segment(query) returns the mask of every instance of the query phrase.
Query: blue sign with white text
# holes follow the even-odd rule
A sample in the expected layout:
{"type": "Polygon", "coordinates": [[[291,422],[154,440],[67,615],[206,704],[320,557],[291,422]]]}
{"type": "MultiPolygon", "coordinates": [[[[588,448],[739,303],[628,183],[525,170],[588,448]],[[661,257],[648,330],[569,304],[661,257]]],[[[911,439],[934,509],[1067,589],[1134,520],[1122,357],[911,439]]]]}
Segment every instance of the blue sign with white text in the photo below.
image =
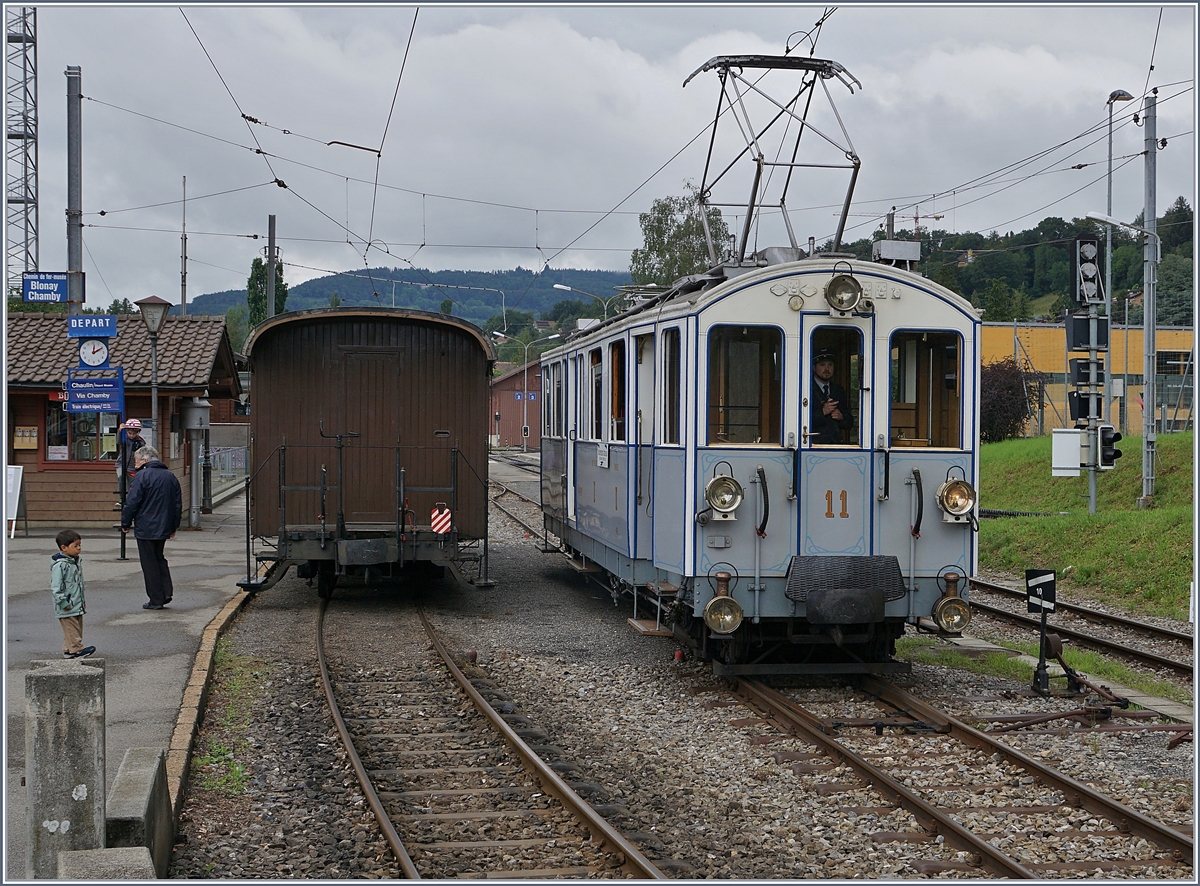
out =
{"type": "Polygon", "coordinates": [[[64,272],[27,272],[23,272],[23,289],[22,296],[24,302],[53,303],[68,302],[68,274],[64,272]]]}
{"type": "Polygon", "coordinates": [[[77,371],[68,370],[66,412],[107,412],[124,413],[123,372],[120,367],[114,367],[115,377],[78,377],[77,371]]]}
{"type": "Polygon", "coordinates": [[[69,338],[109,338],[117,336],[117,318],[113,315],[76,315],[67,317],[69,338]]]}

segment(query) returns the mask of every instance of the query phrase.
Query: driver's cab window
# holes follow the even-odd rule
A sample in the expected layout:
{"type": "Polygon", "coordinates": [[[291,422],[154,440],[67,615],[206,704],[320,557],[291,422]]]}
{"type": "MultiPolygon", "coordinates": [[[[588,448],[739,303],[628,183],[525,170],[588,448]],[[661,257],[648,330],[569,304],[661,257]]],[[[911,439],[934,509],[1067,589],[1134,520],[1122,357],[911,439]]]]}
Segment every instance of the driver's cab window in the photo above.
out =
{"type": "Polygon", "coordinates": [[[892,447],[942,447],[957,448],[961,446],[961,379],[962,353],[961,340],[955,332],[903,331],[892,335],[890,353],[890,415],[889,442],[892,447]]]}
{"type": "Polygon", "coordinates": [[[820,327],[814,331],[810,344],[809,359],[811,373],[808,418],[809,443],[815,445],[861,446],[861,417],[860,399],[863,365],[861,333],[857,329],[838,327],[820,327]]]}

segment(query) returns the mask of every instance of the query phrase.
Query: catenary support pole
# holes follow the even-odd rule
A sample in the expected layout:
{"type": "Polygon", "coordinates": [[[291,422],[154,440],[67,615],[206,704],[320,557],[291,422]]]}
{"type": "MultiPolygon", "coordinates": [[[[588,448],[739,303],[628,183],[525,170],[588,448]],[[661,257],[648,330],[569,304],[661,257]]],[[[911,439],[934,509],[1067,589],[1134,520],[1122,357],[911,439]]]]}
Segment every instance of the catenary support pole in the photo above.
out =
{"type": "Polygon", "coordinates": [[[82,247],[81,114],[82,99],[81,70],[80,66],[68,66],[65,73],[67,78],[67,261],[68,298],[67,311],[70,316],[82,314],[84,298],[82,247]]]}
{"type": "Polygon", "coordinates": [[[1137,505],[1142,509],[1152,507],[1155,490],[1156,427],[1155,423],[1156,403],[1156,285],[1158,240],[1156,234],[1156,90],[1146,97],[1144,120],[1145,142],[1145,186],[1144,227],[1152,236],[1144,237],[1144,349],[1142,495],[1137,505]]]}
{"type": "Polygon", "coordinates": [[[275,317],[276,254],[276,219],[275,215],[269,215],[268,254],[266,304],[266,317],[275,317]]]}

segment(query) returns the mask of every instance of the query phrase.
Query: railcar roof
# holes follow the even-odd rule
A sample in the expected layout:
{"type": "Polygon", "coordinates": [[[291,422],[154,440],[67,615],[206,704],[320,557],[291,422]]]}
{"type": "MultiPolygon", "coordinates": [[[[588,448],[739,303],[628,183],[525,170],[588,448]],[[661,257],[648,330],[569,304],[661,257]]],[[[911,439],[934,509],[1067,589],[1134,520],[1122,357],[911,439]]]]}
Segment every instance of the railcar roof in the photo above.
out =
{"type": "Polygon", "coordinates": [[[416,309],[367,306],[320,308],[288,311],[265,320],[254,327],[247,338],[244,347],[244,353],[248,358],[252,357],[253,347],[266,331],[292,322],[327,319],[332,317],[343,318],[359,317],[386,318],[400,320],[413,320],[457,327],[473,336],[483,347],[489,361],[494,362],[497,356],[495,346],[479,327],[463,319],[444,314],[416,309]]]}

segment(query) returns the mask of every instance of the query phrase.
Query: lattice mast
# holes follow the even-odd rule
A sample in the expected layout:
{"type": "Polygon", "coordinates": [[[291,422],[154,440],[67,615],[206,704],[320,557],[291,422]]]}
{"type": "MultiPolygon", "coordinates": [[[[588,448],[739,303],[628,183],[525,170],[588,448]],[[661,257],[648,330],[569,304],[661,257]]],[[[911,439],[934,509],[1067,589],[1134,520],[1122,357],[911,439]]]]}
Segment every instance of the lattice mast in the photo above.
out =
{"type": "Polygon", "coordinates": [[[6,24],[7,44],[5,77],[7,250],[6,259],[8,292],[21,292],[23,271],[39,270],[38,223],[38,145],[36,9],[31,7],[12,7],[7,10],[6,24]]]}

